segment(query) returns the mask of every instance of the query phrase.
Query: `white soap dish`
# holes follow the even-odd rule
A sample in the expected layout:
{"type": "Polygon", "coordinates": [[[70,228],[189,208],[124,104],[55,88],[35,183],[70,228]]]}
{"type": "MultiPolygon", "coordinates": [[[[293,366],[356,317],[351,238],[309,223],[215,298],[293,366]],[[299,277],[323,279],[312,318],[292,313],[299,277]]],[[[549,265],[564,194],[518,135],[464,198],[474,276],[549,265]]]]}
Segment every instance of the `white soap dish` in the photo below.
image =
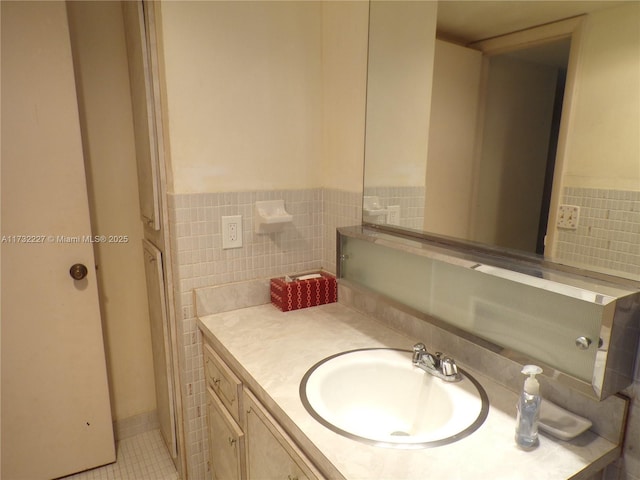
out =
{"type": "Polygon", "coordinates": [[[540,408],[539,429],[556,437],[562,440],[570,440],[587,431],[592,425],[591,421],[566,410],[559,406],[543,398],[540,408]]]}
{"type": "Polygon", "coordinates": [[[293,216],[285,211],[284,200],[270,200],[268,201],[258,201],[255,203],[254,218],[255,232],[260,234],[278,232],[283,230],[286,224],[292,223],[293,216]]]}
{"type": "Polygon", "coordinates": [[[387,215],[388,211],[380,205],[379,196],[364,196],[363,201],[363,213],[365,216],[372,217],[387,215]]]}

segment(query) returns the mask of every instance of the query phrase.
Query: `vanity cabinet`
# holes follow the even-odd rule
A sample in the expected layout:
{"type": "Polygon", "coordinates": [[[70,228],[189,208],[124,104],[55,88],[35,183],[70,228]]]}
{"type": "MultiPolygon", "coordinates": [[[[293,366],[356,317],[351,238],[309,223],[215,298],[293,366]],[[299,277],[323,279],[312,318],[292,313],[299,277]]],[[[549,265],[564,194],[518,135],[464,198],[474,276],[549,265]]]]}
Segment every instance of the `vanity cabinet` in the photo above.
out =
{"type": "Polygon", "coordinates": [[[242,397],[242,383],[210,345],[204,343],[204,351],[205,373],[207,384],[213,391],[232,417],[239,423],[241,409],[240,404],[242,397]]]}
{"type": "Polygon", "coordinates": [[[245,468],[245,436],[240,423],[240,417],[242,394],[242,383],[210,346],[205,343],[203,348],[205,377],[207,386],[207,419],[209,439],[209,451],[208,460],[213,480],[242,480],[246,479],[245,468]]]}
{"type": "Polygon", "coordinates": [[[210,344],[205,341],[203,348],[205,373],[207,388],[207,420],[209,439],[209,450],[208,459],[213,480],[276,480],[320,480],[324,478],[304,453],[295,443],[255,396],[244,386],[241,380],[215,351],[210,344]]]}
{"type": "Polygon", "coordinates": [[[287,434],[249,391],[245,389],[246,432],[247,436],[246,449],[247,475],[251,479],[257,479],[316,480],[324,478],[313,466],[306,456],[292,441],[287,434]]]}
{"type": "Polygon", "coordinates": [[[243,431],[229,413],[213,390],[208,387],[207,402],[208,428],[209,438],[209,459],[213,480],[241,480],[246,478],[244,471],[244,456],[245,440],[243,431]]]}

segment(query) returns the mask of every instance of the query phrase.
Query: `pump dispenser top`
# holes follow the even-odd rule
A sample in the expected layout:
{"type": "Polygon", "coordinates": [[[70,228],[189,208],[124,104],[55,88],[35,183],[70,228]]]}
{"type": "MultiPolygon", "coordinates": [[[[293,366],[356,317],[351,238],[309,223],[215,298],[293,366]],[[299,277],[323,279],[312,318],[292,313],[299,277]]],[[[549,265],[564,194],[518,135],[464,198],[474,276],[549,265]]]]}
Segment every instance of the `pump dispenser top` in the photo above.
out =
{"type": "Polygon", "coordinates": [[[543,371],[541,367],[534,365],[525,365],[520,373],[530,376],[525,380],[524,387],[524,391],[531,395],[539,395],[539,383],[536,378],[536,375],[541,374],[543,371]]]}
{"type": "Polygon", "coordinates": [[[523,390],[517,405],[517,412],[515,440],[518,446],[526,450],[535,448],[539,444],[538,435],[538,426],[541,398],[539,393],[540,387],[536,375],[542,373],[542,368],[535,365],[527,365],[522,368],[522,373],[529,376],[525,379],[523,390]]]}

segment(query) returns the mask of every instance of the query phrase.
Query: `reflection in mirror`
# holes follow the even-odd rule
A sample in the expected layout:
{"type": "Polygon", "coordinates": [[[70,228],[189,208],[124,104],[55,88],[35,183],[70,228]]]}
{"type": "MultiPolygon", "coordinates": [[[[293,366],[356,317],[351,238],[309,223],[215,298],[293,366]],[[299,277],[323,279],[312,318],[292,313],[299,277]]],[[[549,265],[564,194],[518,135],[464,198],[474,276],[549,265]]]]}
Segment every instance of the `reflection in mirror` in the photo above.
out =
{"type": "Polygon", "coordinates": [[[546,230],[570,41],[566,38],[539,46],[515,50],[487,58],[485,62],[484,96],[482,108],[478,106],[478,88],[471,88],[470,81],[477,85],[482,65],[482,53],[441,41],[436,43],[430,137],[426,177],[426,202],[424,228],[431,232],[465,238],[478,242],[534,253],[544,253],[543,241],[546,230]],[[478,139],[478,147],[472,142],[451,142],[452,129],[460,133],[464,121],[471,123],[465,128],[469,139],[478,139]],[[451,195],[455,191],[457,212],[454,216],[446,207],[451,195]],[[454,170],[450,163],[436,161],[443,158],[456,159],[458,163],[454,170]],[[478,158],[474,163],[474,147],[479,149],[478,158]],[[467,172],[467,178],[461,179],[458,172],[467,172]],[[478,112],[470,117],[468,111],[478,112]]]}
{"type": "Polygon", "coordinates": [[[373,1],[370,5],[370,31],[363,222],[463,239],[503,249],[543,254],[545,259],[640,281],[640,102],[640,3],[636,2],[551,2],[527,2],[532,23],[524,25],[522,15],[511,15],[523,2],[398,2],[373,1]],[[483,17],[481,8],[494,9],[499,3],[502,14],[483,17]],[[480,35],[501,35],[515,29],[519,32],[485,40],[480,35]],[[468,34],[463,20],[472,3],[475,10],[467,16],[468,34]],[[503,20],[514,19],[512,30],[503,20]],[[549,24],[576,15],[581,17],[549,24]]]}

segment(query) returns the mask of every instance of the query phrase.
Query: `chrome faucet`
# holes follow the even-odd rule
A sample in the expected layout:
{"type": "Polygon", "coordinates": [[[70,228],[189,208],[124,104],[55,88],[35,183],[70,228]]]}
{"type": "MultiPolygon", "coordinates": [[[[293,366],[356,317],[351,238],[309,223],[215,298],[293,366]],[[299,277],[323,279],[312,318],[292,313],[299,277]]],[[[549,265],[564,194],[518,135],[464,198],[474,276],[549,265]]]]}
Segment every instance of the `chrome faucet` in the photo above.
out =
{"type": "Polygon", "coordinates": [[[451,357],[443,355],[441,352],[437,352],[433,355],[427,351],[426,346],[422,343],[418,343],[413,346],[413,356],[412,361],[414,365],[422,369],[428,373],[448,382],[453,382],[461,380],[456,363],[451,357]]]}

